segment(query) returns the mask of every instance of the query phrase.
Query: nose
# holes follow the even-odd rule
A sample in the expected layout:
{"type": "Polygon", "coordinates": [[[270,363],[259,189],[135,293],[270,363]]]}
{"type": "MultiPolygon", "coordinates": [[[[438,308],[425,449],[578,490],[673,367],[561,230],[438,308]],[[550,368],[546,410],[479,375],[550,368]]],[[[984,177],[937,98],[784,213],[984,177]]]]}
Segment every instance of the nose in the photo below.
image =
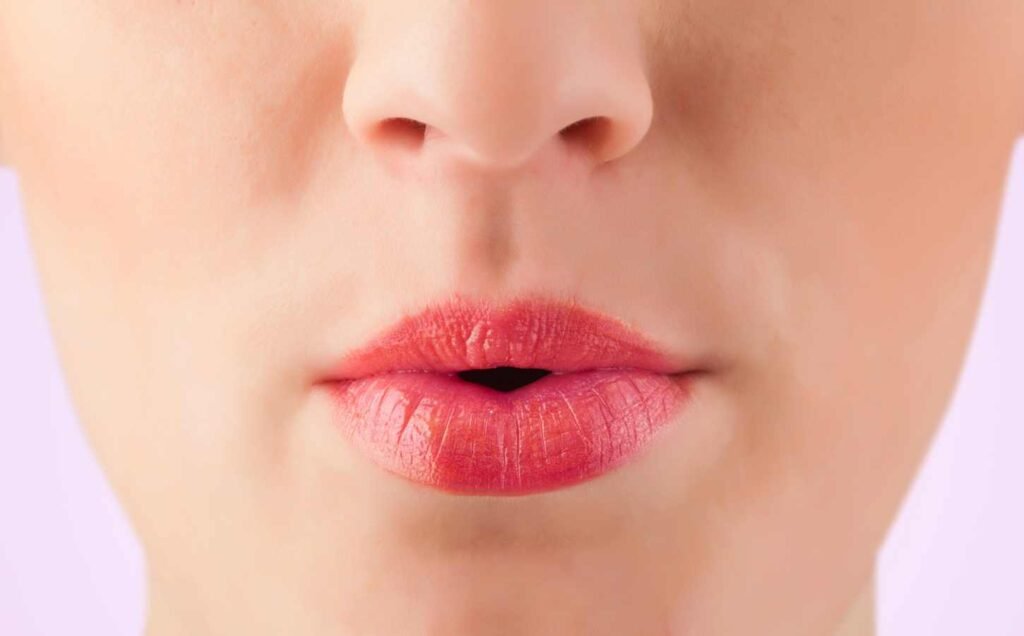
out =
{"type": "Polygon", "coordinates": [[[375,151],[398,154],[415,162],[432,162],[445,155],[491,169],[511,169],[528,163],[544,151],[571,154],[599,165],[623,157],[639,144],[650,127],[653,104],[631,2],[614,3],[585,0],[496,0],[446,1],[420,0],[369,0],[359,23],[355,55],[345,86],[342,110],[352,137],[375,151]]]}

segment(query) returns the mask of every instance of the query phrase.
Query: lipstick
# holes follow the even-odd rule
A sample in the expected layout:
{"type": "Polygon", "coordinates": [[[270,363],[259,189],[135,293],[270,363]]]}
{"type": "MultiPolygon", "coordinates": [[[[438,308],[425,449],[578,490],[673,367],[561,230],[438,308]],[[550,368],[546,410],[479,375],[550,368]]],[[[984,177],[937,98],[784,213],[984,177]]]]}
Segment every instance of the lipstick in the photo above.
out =
{"type": "Polygon", "coordinates": [[[405,318],[367,344],[344,357],[323,384],[331,393],[338,429],[352,445],[380,467],[411,482],[453,493],[472,495],[523,495],[566,487],[606,474],[638,456],[681,411],[692,394],[693,377],[705,371],[660,351],[649,339],[620,321],[566,302],[526,297],[503,304],[477,301],[456,296],[405,318]]]}

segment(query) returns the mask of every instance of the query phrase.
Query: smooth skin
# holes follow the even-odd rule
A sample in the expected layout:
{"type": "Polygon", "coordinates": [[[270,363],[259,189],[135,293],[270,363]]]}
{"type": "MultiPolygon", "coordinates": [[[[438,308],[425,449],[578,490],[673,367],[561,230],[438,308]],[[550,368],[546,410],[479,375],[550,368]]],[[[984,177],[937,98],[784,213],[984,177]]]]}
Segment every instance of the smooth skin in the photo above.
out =
{"type": "Polygon", "coordinates": [[[872,571],[875,555],[947,407],[963,362],[985,282],[1012,143],[1024,130],[1024,4],[1018,0],[474,0],[0,0],[0,132],[5,160],[17,173],[51,326],[77,414],[145,549],[149,578],[147,635],[505,635],[866,636],[872,633],[872,571]],[[562,491],[517,498],[462,497],[426,490],[384,473],[351,450],[335,432],[328,398],[314,386],[327,366],[405,314],[455,293],[497,300],[538,293],[581,302],[642,330],[669,351],[714,359],[718,365],[685,414],[643,458],[604,477],[562,491]]]}

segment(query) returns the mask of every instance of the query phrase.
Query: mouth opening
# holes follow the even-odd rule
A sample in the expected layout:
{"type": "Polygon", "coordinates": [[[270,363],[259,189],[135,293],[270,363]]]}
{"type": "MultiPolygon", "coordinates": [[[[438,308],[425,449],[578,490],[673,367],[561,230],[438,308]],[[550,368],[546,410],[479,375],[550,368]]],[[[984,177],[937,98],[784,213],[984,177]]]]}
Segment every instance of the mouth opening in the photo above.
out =
{"type": "Polygon", "coordinates": [[[510,392],[530,384],[551,373],[551,370],[544,369],[509,367],[505,366],[487,369],[474,369],[458,372],[457,376],[463,380],[502,392],[510,392]]]}

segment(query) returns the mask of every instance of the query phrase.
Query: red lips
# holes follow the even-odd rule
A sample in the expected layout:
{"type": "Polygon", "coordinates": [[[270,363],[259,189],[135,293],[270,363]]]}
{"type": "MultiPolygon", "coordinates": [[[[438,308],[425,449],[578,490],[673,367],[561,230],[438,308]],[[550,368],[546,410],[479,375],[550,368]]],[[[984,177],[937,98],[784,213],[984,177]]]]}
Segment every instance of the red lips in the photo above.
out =
{"type": "Polygon", "coordinates": [[[565,303],[528,299],[500,306],[457,298],[406,318],[365,347],[351,353],[337,367],[328,384],[336,401],[339,427],[353,445],[386,470],[419,484],[463,494],[523,494],[567,486],[609,472],[640,452],[658,430],[669,423],[687,401],[693,375],[702,371],[660,354],[649,341],[620,322],[565,303]],[[505,369],[488,373],[458,373],[500,367],[547,370],[517,379],[515,370],[505,369]]]}

